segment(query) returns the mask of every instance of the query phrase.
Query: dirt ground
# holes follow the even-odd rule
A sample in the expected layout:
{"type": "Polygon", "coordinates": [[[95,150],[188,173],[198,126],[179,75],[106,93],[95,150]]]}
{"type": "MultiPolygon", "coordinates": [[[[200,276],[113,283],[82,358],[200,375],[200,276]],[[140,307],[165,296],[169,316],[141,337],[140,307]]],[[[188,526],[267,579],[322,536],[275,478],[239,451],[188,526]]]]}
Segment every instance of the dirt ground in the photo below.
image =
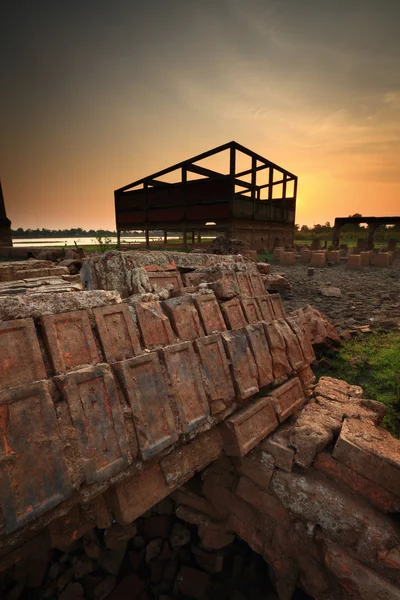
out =
{"type": "Polygon", "coordinates": [[[282,274],[289,280],[292,286],[291,290],[280,292],[287,312],[294,310],[308,303],[312,304],[321,311],[326,314],[333,323],[343,328],[359,325],[369,325],[390,320],[400,322],[400,261],[399,258],[391,268],[365,267],[361,270],[347,270],[343,265],[321,268],[315,268],[313,277],[307,277],[307,265],[301,264],[291,266],[271,265],[271,272],[282,274]],[[320,293],[320,287],[333,286],[341,289],[341,298],[325,297],[320,293]]]}

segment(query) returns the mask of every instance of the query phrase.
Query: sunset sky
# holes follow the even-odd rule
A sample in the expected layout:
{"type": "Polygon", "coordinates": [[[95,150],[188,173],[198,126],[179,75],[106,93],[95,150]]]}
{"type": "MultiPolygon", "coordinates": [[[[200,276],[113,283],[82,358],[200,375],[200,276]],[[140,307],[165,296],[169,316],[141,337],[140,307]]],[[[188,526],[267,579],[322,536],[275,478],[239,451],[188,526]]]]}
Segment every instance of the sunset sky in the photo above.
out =
{"type": "Polygon", "coordinates": [[[358,212],[364,215],[398,215],[400,211],[400,0],[6,0],[0,19],[1,105],[0,175],[8,214],[14,228],[114,228],[113,189],[233,139],[299,175],[299,188],[296,223],[312,225],[358,212]]]}

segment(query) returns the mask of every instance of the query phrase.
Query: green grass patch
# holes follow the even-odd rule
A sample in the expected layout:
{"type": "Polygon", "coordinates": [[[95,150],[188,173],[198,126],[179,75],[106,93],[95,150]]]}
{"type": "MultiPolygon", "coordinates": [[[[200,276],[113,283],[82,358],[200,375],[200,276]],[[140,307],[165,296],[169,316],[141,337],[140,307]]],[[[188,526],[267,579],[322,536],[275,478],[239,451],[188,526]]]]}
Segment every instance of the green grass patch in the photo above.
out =
{"type": "Polygon", "coordinates": [[[364,397],[370,399],[377,400],[385,404],[387,411],[382,425],[396,437],[400,437],[400,332],[385,333],[381,332],[375,332],[368,334],[360,334],[355,338],[345,341],[336,356],[331,360],[332,369],[318,371],[318,376],[326,375],[343,379],[349,383],[362,386],[364,390],[364,397]]]}

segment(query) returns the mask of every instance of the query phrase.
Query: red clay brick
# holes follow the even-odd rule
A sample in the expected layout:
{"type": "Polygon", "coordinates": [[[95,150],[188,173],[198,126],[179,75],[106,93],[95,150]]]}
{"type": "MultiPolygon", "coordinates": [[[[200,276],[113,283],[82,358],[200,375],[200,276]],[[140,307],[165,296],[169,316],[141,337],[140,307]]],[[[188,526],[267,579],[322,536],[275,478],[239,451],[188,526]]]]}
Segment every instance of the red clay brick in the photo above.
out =
{"type": "Polygon", "coordinates": [[[241,303],[239,298],[234,298],[228,301],[221,304],[222,313],[224,317],[227,326],[230,330],[234,329],[238,329],[247,325],[247,321],[245,317],[241,303]]]}
{"type": "Polygon", "coordinates": [[[262,550],[266,542],[272,537],[275,527],[275,522],[267,515],[257,510],[237,495],[232,495],[229,506],[230,514],[228,524],[228,528],[234,531],[249,544],[249,540],[253,540],[256,544],[260,541],[260,550],[262,550]],[[254,534],[257,538],[252,538],[254,534]]]}
{"type": "Polygon", "coordinates": [[[268,490],[274,471],[274,467],[265,459],[265,453],[256,450],[247,456],[238,460],[237,468],[240,474],[245,476],[252,480],[258,487],[268,490]]]}
{"type": "Polygon", "coordinates": [[[271,299],[269,294],[264,295],[256,297],[257,302],[263,319],[267,322],[272,322],[275,317],[274,313],[271,299]]]}
{"type": "Polygon", "coordinates": [[[221,530],[211,527],[202,527],[200,532],[199,530],[199,535],[201,539],[201,544],[205,549],[210,550],[219,550],[223,548],[232,543],[234,539],[233,535],[221,530]]]}
{"type": "Polygon", "coordinates": [[[155,351],[148,354],[115,364],[115,368],[119,376],[131,407],[140,449],[143,459],[149,458],[175,442],[179,438],[176,428],[172,411],[169,403],[168,390],[164,380],[158,355],[155,351]]]}
{"type": "Polygon", "coordinates": [[[270,454],[273,458],[275,466],[291,473],[293,465],[295,450],[289,447],[290,439],[290,434],[294,426],[292,426],[285,424],[279,427],[274,433],[262,442],[261,448],[270,454]]]}
{"type": "Polygon", "coordinates": [[[265,287],[259,272],[253,272],[255,273],[250,273],[249,276],[252,292],[252,296],[262,296],[266,294],[266,292],[265,287]]]}
{"type": "MultiPolygon", "coordinates": [[[[179,488],[175,493],[175,499],[177,504],[184,505],[188,506],[197,511],[203,513],[207,515],[211,518],[215,520],[219,520],[219,514],[213,506],[207,499],[196,493],[190,489],[190,485],[184,485],[179,488]]],[[[188,483],[190,484],[190,480],[188,483]]]]}
{"type": "Polygon", "coordinates": [[[199,356],[203,372],[203,379],[205,391],[210,404],[211,413],[216,414],[229,407],[234,401],[235,397],[235,393],[230,374],[229,366],[221,338],[218,334],[197,339],[194,344],[196,350],[199,356]]]}
{"type": "Polygon", "coordinates": [[[184,283],[186,287],[198,286],[201,283],[207,283],[212,281],[212,276],[210,273],[198,271],[195,272],[183,274],[182,277],[184,283]]]}
{"type": "Polygon", "coordinates": [[[264,327],[266,335],[272,358],[274,377],[277,379],[292,372],[292,368],[287,358],[285,341],[280,331],[276,326],[274,321],[270,323],[264,322],[264,327]]]}
{"type": "Polygon", "coordinates": [[[279,425],[278,424],[272,401],[267,398],[260,398],[250,405],[242,409],[223,422],[221,429],[224,440],[224,449],[226,454],[233,456],[244,456],[279,425]]]}
{"type": "Polygon", "coordinates": [[[308,333],[301,320],[301,313],[295,314],[293,313],[287,316],[286,320],[289,325],[294,333],[296,334],[300,344],[305,361],[310,364],[315,360],[315,353],[308,333]]]}
{"type": "Polygon", "coordinates": [[[33,320],[29,318],[3,322],[0,323],[0,388],[6,388],[33,382],[34,381],[46,378],[46,373],[35,329],[33,320]]]}
{"type": "Polygon", "coordinates": [[[301,382],[302,386],[304,390],[308,389],[316,380],[316,377],[313,372],[310,366],[308,364],[307,366],[297,371],[297,375],[299,378],[301,382]]]}
{"type": "Polygon", "coordinates": [[[208,287],[214,291],[216,297],[220,300],[225,300],[236,297],[240,292],[237,280],[234,271],[223,271],[221,277],[214,282],[210,283],[208,287]]]}
{"type": "Polygon", "coordinates": [[[168,285],[172,285],[174,290],[183,287],[182,280],[179,271],[169,271],[167,272],[148,272],[148,276],[151,286],[155,289],[160,289],[165,287],[168,285]]]}
{"type": "Polygon", "coordinates": [[[131,523],[165,497],[171,493],[171,487],[167,485],[165,478],[159,464],[155,464],[141,472],[129,480],[117,484],[107,492],[107,498],[114,512],[116,521],[122,525],[131,523]]]}
{"type": "Polygon", "coordinates": [[[245,400],[259,391],[258,380],[257,381],[258,372],[246,335],[244,331],[226,332],[221,334],[227,354],[231,362],[232,372],[236,386],[238,395],[241,400],[245,400]]]}
{"type": "Polygon", "coordinates": [[[111,363],[133,357],[142,353],[136,329],[128,304],[122,303],[120,304],[100,307],[93,309],[93,311],[101,343],[107,362],[111,363]]]}
{"type": "Polygon", "coordinates": [[[161,461],[161,467],[170,486],[175,487],[184,483],[198,471],[204,469],[207,465],[215,460],[222,454],[223,444],[222,437],[217,427],[205,433],[200,435],[190,442],[183,446],[179,447],[161,461]]]}
{"type": "Polygon", "coordinates": [[[275,325],[281,333],[285,341],[286,349],[286,353],[293,370],[297,370],[306,366],[306,362],[303,355],[297,336],[293,332],[287,323],[284,319],[279,319],[275,321],[275,325]]]}
{"type": "Polygon", "coordinates": [[[290,526],[291,521],[289,513],[277,498],[268,492],[257,487],[251,480],[244,476],[241,476],[236,491],[237,495],[246,502],[253,506],[260,512],[266,515],[272,519],[278,522],[280,526],[284,528],[290,526]]]}
{"type": "Polygon", "coordinates": [[[236,272],[236,277],[238,284],[241,295],[242,294],[249,297],[253,296],[253,292],[250,279],[248,273],[245,271],[240,271],[236,272]]]}
{"type": "Polygon", "coordinates": [[[258,370],[258,382],[260,388],[270,384],[274,379],[273,366],[272,359],[265,333],[263,323],[256,323],[246,327],[247,336],[249,340],[250,347],[254,355],[258,370]]]}
{"type": "Polygon", "coordinates": [[[199,570],[186,566],[182,566],[178,574],[177,579],[178,587],[181,593],[184,597],[188,596],[200,600],[205,597],[207,589],[211,584],[209,574],[199,570]]]}
{"type": "Polygon", "coordinates": [[[365,498],[384,512],[395,512],[399,511],[400,505],[400,499],[390,492],[381,487],[335,459],[328,452],[320,452],[317,456],[313,464],[314,468],[324,473],[331,478],[343,482],[349,489],[365,498]]]}
{"type": "Polygon", "coordinates": [[[0,505],[7,534],[37,518],[69,496],[72,490],[64,457],[63,449],[58,433],[57,421],[52,399],[50,395],[48,382],[37,382],[0,392],[0,450],[3,466],[0,472],[0,505]]]}
{"type": "Polygon", "coordinates": [[[161,309],[161,304],[157,301],[155,302],[144,303],[140,302],[135,305],[139,327],[145,347],[149,349],[157,348],[172,344],[176,341],[168,318],[161,309]]]}
{"type": "Polygon", "coordinates": [[[248,323],[256,323],[262,319],[262,315],[257,302],[255,298],[245,297],[247,296],[241,296],[241,302],[244,314],[248,323]]]}
{"type": "Polygon", "coordinates": [[[352,420],[345,419],[340,434],[333,452],[333,457],[388,491],[400,497],[400,440],[394,438],[386,431],[366,421],[352,420]]]}
{"type": "Polygon", "coordinates": [[[206,420],[210,412],[194,350],[191,342],[183,342],[183,343],[170,346],[162,351],[170,381],[175,398],[175,402],[181,423],[183,433],[188,433],[197,427],[206,420]]]}
{"type": "Polygon", "coordinates": [[[94,364],[100,361],[91,328],[87,312],[83,310],[66,313],[42,316],[41,321],[43,326],[45,338],[48,346],[54,370],[58,375],[72,368],[86,364],[94,364]]]}
{"type": "Polygon", "coordinates": [[[185,296],[171,298],[163,302],[162,306],[167,315],[178,338],[183,341],[192,341],[195,339],[204,335],[204,331],[200,321],[198,313],[195,307],[191,295],[187,295],[185,296]]]}
{"type": "Polygon", "coordinates": [[[268,294],[271,301],[275,318],[279,319],[280,318],[285,319],[285,312],[280,294],[276,293],[272,294],[268,294]]]}
{"type": "Polygon", "coordinates": [[[201,318],[204,329],[207,335],[217,332],[226,331],[226,326],[218,302],[213,294],[198,294],[194,297],[194,301],[201,318]]]}
{"type": "Polygon", "coordinates": [[[272,390],[269,396],[273,401],[279,422],[282,422],[297,410],[301,406],[305,403],[305,398],[299,378],[296,377],[291,379],[282,385],[272,390]]]}
{"type": "Polygon", "coordinates": [[[56,378],[56,381],[67,400],[73,424],[77,433],[77,442],[87,483],[92,483],[103,480],[116,474],[129,464],[132,459],[126,434],[123,416],[114,379],[108,364],[91,367],[87,367],[56,378]]]}

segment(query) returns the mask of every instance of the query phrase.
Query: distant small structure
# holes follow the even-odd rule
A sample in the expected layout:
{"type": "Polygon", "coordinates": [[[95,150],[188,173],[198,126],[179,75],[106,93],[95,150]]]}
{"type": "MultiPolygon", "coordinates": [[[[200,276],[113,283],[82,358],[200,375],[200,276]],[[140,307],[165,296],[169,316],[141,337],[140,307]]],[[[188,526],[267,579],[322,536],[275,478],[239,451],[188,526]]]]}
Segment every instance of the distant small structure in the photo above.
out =
{"type": "Polygon", "coordinates": [[[2,189],[1,180],[0,181],[0,247],[8,247],[12,246],[11,221],[7,217],[2,189]]]}
{"type": "MultiPolygon", "coordinates": [[[[366,223],[368,226],[368,238],[366,247],[362,249],[372,249],[374,244],[374,234],[379,227],[383,225],[395,225],[400,223],[400,216],[392,217],[376,217],[354,216],[347,217],[338,217],[335,219],[333,233],[333,246],[338,248],[340,244],[340,231],[343,226],[351,223],[354,224],[359,224],[366,223]]],[[[358,241],[358,246],[361,246],[362,239],[358,241]]]]}
{"type": "Polygon", "coordinates": [[[201,243],[202,237],[219,236],[242,240],[255,250],[267,249],[271,250],[276,246],[293,244],[298,177],[263,157],[233,141],[124,186],[114,192],[115,200],[116,227],[119,241],[121,232],[143,231],[148,248],[154,231],[162,237],[166,246],[169,234],[182,239],[184,247],[201,243]],[[215,170],[214,165],[226,164],[224,169],[215,170]]]}

